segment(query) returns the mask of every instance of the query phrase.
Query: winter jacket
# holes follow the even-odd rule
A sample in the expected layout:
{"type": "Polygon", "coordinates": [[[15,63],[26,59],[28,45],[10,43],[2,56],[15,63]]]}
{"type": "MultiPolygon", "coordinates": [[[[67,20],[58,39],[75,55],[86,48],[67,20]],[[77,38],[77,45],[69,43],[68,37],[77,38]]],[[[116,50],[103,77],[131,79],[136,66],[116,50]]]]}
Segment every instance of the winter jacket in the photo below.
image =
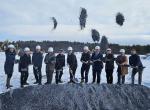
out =
{"type": "Polygon", "coordinates": [[[121,74],[123,75],[128,74],[128,67],[127,66],[123,66],[123,65],[128,65],[128,61],[127,56],[123,55],[125,56],[119,55],[118,57],[117,55],[116,62],[118,66],[117,72],[118,71],[119,72],[121,68],[121,74]],[[121,65],[122,65],[122,66],[121,66],[121,65]]]}
{"type": "Polygon", "coordinates": [[[85,53],[83,52],[80,60],[83,64],[81,65],[90,65],[91,56],[89,52],[87,53],[85,53]],[[84,62],[88,62],[88,64],[83,63],[84,62]]]}
{"type": "Polygon", "coordinates": [[[65,55],[61,54],[59,54],[56,56],[56,60],[55,69],[57,70],[62,69],[65,65],[65,55]]]}
{"type": "Polygon", "coordinates": [[[140,56],[136,54],[132,55],[129,57],[129,63],[130,65],[135,67],[137,66],[140,67],[138,68],[143,67],[143,65],[141,61],[140,56]]]}
{"type": "Polygon", "coordinates": [[[106,56],[104,58],[104,62],[106,63],[105,66],[105,70],[110,70],[114,69],[114,59],[115,61],[114,56],[113,54],[106,54],[106,56]]]}
{"type": "Polygon", "coordinates": [[[33,66],[41,68],[42,67],[43,55],[41,52],[34,52],[32,58],[32,62],[33,66]]]}
{"type": "Polygon", "coordinates": [[[16,52],[14,51],[15,52],[11,52],[8,50],[5,51],[6,58],[4,66],[5,74],[12,74],[13,72],[14,65],[15,61],[16,52]]]}
{"type": "Polygon", "coordinates": [[[46,72],[54,71],[55,67],[56,59],[55,54],[51,53],[53,54],[47,53],[49,54],[46,54],[44,61],[46,65],[46,72]]]}
{"type": "Polygon", "coordinates": [[[70,53],[72,54],[68,54],[67,59],[67,63],[72,70],[76,69],[77,67],[77,59],[74,53],[70,53]]]}
{"type": "Polygon", "coordinates": [[[20,57],[19,66],[19,72],[21,72],[28,71],[28,67],[31,63],[31,56],[26,54],[24,54],[24,55],[20,57]]]}
{"type": "Polygon", "coordinates": [[[103,69],[103,55],[100,53],[95,53],[95,51],[92,55],[91,60],[93,63],[93,70],[99,70],[103,69]],[[101,60],[102,61],[97,61],[97,60],[101,60]]]}

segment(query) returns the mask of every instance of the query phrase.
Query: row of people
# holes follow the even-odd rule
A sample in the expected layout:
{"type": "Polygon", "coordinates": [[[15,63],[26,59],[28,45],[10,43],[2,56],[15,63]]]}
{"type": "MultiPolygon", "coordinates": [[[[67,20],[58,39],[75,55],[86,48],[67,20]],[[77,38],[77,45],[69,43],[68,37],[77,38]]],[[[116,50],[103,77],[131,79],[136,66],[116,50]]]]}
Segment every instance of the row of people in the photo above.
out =
{"type": "MultiPolygon", "coordinates": [[[[19,66],[19,71],[21,74],[20,83],[22,88],[24,85],[28,85],[27,81],[29,74],[29,65],[33,64],[33,71],[36,81],[34,84],[38,84],[41,85],[42,83],[42,74],[41,70],[42,66],[43,58],[46,65],[46,71],[47,81],[45,84],[52,84],[53,74],[55,70],[56,72],[55,78],[56,84],[61,83],[62,83],[63,68],[65,67],[65,59],[64,50],[60,48],[58,55],[55,55],[53,48],[51,46],[48,50],[48,52],[45,57],[44,59],[43,54],[41,50],[41,46],[36,46],[36,50],[33,54],[32,57],[32,61],[30,55],[31,53],[29,48],[27,46],[22,52],[21,50],[18,54],[15,50],[15,46],[13,45],[9,45],[5,52],[6,56],[6,59],[4,67],[6,75],[7,73],[6,87],[9,88],[13,86],[11,85],[10,84],[10,80],[12,76],[13,72],[14,65],[16,60],[15,59],[16,54],[20,55],[19,66]]],[[[91,53],[88,47],[86,46],[85,46],[82,53],[80,61],[82,62],[81,73],[81,83],[88,83],[88,76],[90,67],[92,64],[92,67],[93,83],[97,82],[99,85],[101,78],[101,73],[105,62],[105,69],[107,81],[108,84],[112,84],[113,82],[114,62],[115,64],[115,61],[118,66],[117,72],[118,74],[118,84],[124,84],[125,82],[125,75],[128,74],[128,68],[129,66],[133,68],[132,73],[132,84],[134,84],[134,77],[137,72],[139,73],[139,82],[137,83],[141,84],[142,78],[142,76],[143,66],[141,61],[139,55],[138,56],[135,49],[131,49],[131,55],[129,58],[129,65],[128,63],[128,59],[126,55],[125,54],[125,50],[123,49],[120,50],[120,54],[119,54],[116,59],[111,49],[109,47],[106,51],[106,55],[104,57],[103,55],[100,51],[100,47],[96,45],[94,52],[91,53]]],[[[69,84],[70,83],[75,83],[74,79],[77,67],[77,59],[72,47],[68,47],[67,64],[69,68],[70,78],[69,84]]]]}

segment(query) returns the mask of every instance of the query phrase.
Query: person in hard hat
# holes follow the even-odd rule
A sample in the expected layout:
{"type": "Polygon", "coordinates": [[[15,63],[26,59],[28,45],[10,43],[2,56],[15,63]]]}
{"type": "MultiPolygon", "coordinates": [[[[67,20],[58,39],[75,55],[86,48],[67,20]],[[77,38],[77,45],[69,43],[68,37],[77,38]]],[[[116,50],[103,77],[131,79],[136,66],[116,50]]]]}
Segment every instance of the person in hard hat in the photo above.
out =
{"type": "Polygon", "coordinates": [[[75,76],[76,71],[77,67],[77,60],[76,56],[73,52],[73,48],[72,47],[68,47],[68,54],[67,59],[67,63],[69,67],[70,79],[69,83],[75,83],[73,79],[75,76]]]}
{"type": "Polygon", "coordinates": [[[63,73],[63,68],[65,65],[65,58],[64,51],[65,50],[61,49],[60,48],[59,53],[56,57],[56,62],[55,67],[56,71],[56,75],[55,79],[56,77],[55,81],[56,79],[56,84],[61,83],[63,83],[62,78],[61,80],[63,73]]]}
{"type": "Polygon", "coordinates": [[[126,55],[125,54],[125,50],[124,49],[120,49],[120,55],[117,56],[116,61],[116,62],[118,66],[117,73],[118,71],[118,80],[117,84],[124,84],[125,82],[125,75],[128,74],[128,67],[125,65],[128,65],[128,60],[126,55]]]}
{"type": "Polygon", "coordinates": [[[9,45],[8,46],[8,47],[5,51],[6,58],[4,66],[5,74],[7,75],[6,82],[6,87],[9,88],[13,86],[10,84],[10,82],[11,78],[13,74],[14,67],[15,61],[15,57],[16,55],[15,46],[11,44],[9,45]]]}
{"type": "Polygon", "coordinates": [[[20,57],[19,68],[19,72],[21,72],[21,76],[20,80],[21,78],[20,84],[21,82],[21,87],[24,87],[24,85],[29,85],[29,83],[27,83],[27,81],[29,74],[29,68],[28,70],[30,63],[31,65],[31,58],[30,53],[31,53],[29,48],[27,46],[24,50],[24,55],[20,57]]]}
{"type": "Polygon", "coordinates": [[[132,70],[132,75],[131,76],[132,80],[132,84],[134,84],[135,76],[138,72],[138,84],[141,85],[142,81],[142,76],[143,70],[144,68],[139,55],[138,55],[136,50],[134,49],[132,49],[131,52],[131,56],[129,58],[129,65],[131,66],[132,70]]]}
{"type": "Polygon", "coordinates": [[[55,68],[56,58],[53,47],[49,47],[48,50],[48,52],[45,57],[44,61],[46,65],[46,72],[47,82],[44,84],[51,84],[52,82],[54,70],[55,68]]]}
{"type": "Polygon", "coordinates": [[[100,46],[96,46],[95,48],[95,52],[92,54],[91,61],[93,69],[93,82],[91,83],[95,83],[96,79],[97,76],[97,84],[100,84],[101,76],[101,72],[103,68],[103,56],[101,52],[100,51],[100,46]]]}
{"type": "Polygon", "coordinates": [[[34,52],[32,57],[33,71],[36,81],[35,83],[34,81],[34,84],[38,84],[41,85],[42,81],[42,72],[41,71],[43,59],[43,54],[41,50],[41,46],[37,45],[36,47],[36,51],[34,52]]]}
{"type": "Polygon", "coordinates": [[[88,83],[88,75],[90,67],[90,61],[91,57],[88,46],[85,46],[83,49],[83,53],[82,53],[80,61],[82,62],[81,73],[81,82],[82,84],[85,80],[85,83],[88,83]]]}
{"type": "Polygon", "coordinates": [[[105,69],[107,81],[107,84],[112,84],[113,82],[113,77],[114,63],[115,59],[111,49],[109,47],[106,51],[106,54],[104,58],[105,65],[105,69]]]}

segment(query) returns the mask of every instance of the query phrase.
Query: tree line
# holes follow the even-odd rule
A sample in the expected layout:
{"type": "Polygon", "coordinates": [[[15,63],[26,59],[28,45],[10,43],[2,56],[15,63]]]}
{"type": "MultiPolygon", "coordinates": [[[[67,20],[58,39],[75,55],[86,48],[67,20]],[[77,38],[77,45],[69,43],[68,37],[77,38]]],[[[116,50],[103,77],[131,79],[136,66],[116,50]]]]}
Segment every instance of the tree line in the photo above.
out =
{"type": "MultiPolygon", "coordinates": [[[[10,42],[15,45],[17,49],[28,47],[33,51],[35,50],[36,45],[40,45],[44,51],[47,51],[48,47],[53,47],[57,53],[59,49],[65,49],[63,50],[67,51],[68,46],[72,46],[73,47],[75,52],[80,52],[82,51],[84,46],[89,46],[90,50],[95,49],[93,48],[97,45],[101,46],[101,49],[104,54],[105,52],[105,51],[108,47],[112,49],[113,51],[113,53],[118,54],[120,49],[122,48],[125,49],[127,54],[130,54],[130,50],[133,48],[136,49],[139,54],[145,54],[150,53],[150,45],[131,45],[133,46],[125,45],[113,44],[109,44],[107,38],[102,38],[100,43],[89,43],[77,42],[61,41],[16,41],[10,42]]],[[[3,42],[0,42],[0,46],[4,45],[3,44],[3,42]]],[[[3,47],[1,47],[1,50],[3,50],[3,47]]]]}

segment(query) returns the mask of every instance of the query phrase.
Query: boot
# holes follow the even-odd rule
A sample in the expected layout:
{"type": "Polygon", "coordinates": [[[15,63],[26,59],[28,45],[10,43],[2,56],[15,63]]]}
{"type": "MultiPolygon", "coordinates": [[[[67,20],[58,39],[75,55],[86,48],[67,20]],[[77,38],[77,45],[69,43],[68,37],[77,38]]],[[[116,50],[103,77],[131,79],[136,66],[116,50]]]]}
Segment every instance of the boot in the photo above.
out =
{"type": "Polygon", "coordinates": [[[84,79],[82,79],[80,83],[84,83],[84,79]]]}
{"type": "Polygon", "coordinates": [[[72,83],[71,79],[68,83],[72,83]]]}
{"type": "Polygon", "coordinates": [[[37,80],[36,82],[32,83],[34,84],[38,84],[37,80]]]}
{"type": "Polygon", "coordinates": [[[43,83],[46,85],[51,84],[49,82],[45,82],[47,83],[43,83]]]}
{"type": "Polygon", "coordinates": [[[7,78],[6,83],[6,85],[7,89],[12,87],[14,86],[10,85],[10,78],[7,78]]]}
{"type": "Polygon", "coordinates": [[[25,82],[24,85],[29,85],[29,83],[25,82]]]}
{"type": "Polygon", "coordinates": [[[25,86],[23,85],[19,86],[22,88],[25,86]]]}

